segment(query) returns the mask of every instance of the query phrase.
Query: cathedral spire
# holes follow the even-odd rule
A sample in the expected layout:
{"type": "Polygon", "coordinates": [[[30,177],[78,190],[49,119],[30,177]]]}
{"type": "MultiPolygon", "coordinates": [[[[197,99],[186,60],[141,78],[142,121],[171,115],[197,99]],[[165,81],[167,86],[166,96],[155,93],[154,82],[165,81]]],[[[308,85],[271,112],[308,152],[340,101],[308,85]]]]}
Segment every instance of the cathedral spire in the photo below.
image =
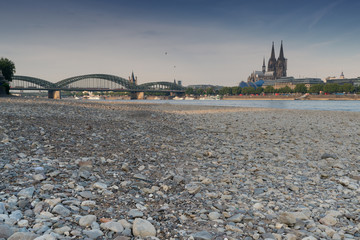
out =
{"type": "Polygon", "coordinates": [[[270,59],[276,59],[275,56],[274,43],[273,41],[272,43],[272,48],[271,55],[270,59]]]}
{"type": "Polygon", "coordinates": [[[266,71],[265,58],[265,56],[263,59],[262,72],[265,73],[266,71]]]}
{"type": "Polygon", "coordinates": [[[279,58],[277,59],[282,59],[282,60],[286,58],[284,58],[283,47],[283,43],[281,40],[281,44],[279,58]]]}

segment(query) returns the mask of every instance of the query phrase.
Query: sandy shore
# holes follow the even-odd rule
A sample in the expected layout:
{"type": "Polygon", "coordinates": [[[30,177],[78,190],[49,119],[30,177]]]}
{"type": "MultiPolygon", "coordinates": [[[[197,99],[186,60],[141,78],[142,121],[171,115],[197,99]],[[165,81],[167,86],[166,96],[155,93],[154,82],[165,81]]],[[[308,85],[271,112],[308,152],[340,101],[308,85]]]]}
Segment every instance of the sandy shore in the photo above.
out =
{"type": "Polygon", "coordinates": [[[360,112],[339,112],[172,105],[168,104],[108,103],[40,99],[0,98],[0,239],[115,239],[189,239],[360,239],[360,131],[359,126],[360,112]]]}

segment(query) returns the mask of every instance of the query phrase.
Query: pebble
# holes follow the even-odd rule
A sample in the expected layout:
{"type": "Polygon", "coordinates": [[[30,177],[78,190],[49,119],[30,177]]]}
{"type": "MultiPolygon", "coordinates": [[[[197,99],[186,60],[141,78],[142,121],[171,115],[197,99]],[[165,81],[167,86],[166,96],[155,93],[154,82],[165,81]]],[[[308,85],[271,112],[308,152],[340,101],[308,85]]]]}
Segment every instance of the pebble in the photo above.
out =
{"type": "Polygon", "coordinates": [[[359,112],[327,112],[245,108],[143,104],[120,102],[99,102],[18,98],[0,98],[0,165],[2,181],[0,185],[0,237],[51,239],[85,238],[90,239],[214,239],[358,239],[360,227],[357,223],[359,216],[360,163],[359,148],[360,136],[358,126],[359,112]]]}
{"type": "Polygon", "coordinates": [[[133,224],[132,229],[133,233],[135,237],[147,237],[156,236],[156,230],[154,226],[148,221],[140,218],[136,218],[133,224]]]}

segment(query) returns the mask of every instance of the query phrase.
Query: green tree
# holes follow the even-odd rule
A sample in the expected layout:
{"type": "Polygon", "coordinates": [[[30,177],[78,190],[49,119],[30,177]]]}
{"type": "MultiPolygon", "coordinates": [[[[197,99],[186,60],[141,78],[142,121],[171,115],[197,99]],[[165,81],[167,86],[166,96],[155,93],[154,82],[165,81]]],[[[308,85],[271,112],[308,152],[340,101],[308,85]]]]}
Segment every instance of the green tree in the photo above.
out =
{"type": "Polygon", "coordinates": [[[307,91],[307,86],[306,88],[305,84],[296,84],[295,89],[294,87],[294,92],[297,93],[306,93],[307,91]]]}
{"type": "Polygon", "coordinates": [[[254,94],[255,93],[255,89],[252,87],[245,87],[243,88],[242,89],[242,94],[254,94]]]}
{"type": "Polygon", "coordinates": [[[340,86],[340,91],[342,92],[351,93],[355,91],[355,87],[350,83],[345,83],[344,85],[340,86]]]}
{"type": "Polygon", "coordinates": [[[314,84],[312,85],[311,85],[309,89],[309,93],[320,93],[320,91],[323,91],[324,85],[325,84],[314,84]]]}
{"type": "Polygon", "coordinates": [[[205,90],[205,91],[207,95],[213,95],[215,92],[213,87],[210,87],[205,90]]]}
{"type": "Polygon", "coordinates": [[[16,71],[15,64],[10,60],[6,58],[1,58],[0,61],[0,68],[4,77],[7,81],[12,81],[12,78],[13,76],[16,71]]]}
{"type": "Polygon", "coordinates": [[[220,95],[230,95],[232,91],[230,90],[233,90],[229,87],[224,87],[220,89],[219,92],[220,95]]]}
{"type": "Polygon", "coordinates": [[[238,87],[232,87],[231,90],[231,94],[234,95],[238,95],[242,92],[242,88],[237,86],[238,87]]]}
{"type": "Polygon", "coordinates": [[[200,88],[198,89],[196,89],[195,93],[196,91],[196,95],[203,95],[205,91],[203,90],[205,89],[200,88]]]}
{"type": "Polygon", "coordinates": [[[273,86],[266,86],[264,89],[264,93],[275,93],[275,90],[273,86]]]}
{"type": "Polygon", "coordinates": [[[189,95],[194,94],[194,89],[190,87],[188,87],[187,89],[186,87],[185,94],[189,95]]]}
{"type": "Polygon", "coordinates": [[[292,90],[289,86],[286,86],[277,90],[279,91],[277,92],[282,93],[291,93],[292,91],[292,90]]]}
{"type": "Polygon", "coordinates": [[[255,89],[255,93],[257,94],[261,94],[264,90],[264,88],[260,87],[259,87],[255,89]]]}
{"type": "Polygon", "coordinates": [[[323,92],[330,93],[335,93],[339,91],[340,87],[337,83],[326,83],[324,86],[323,90],[325,91],[323,92]]]}

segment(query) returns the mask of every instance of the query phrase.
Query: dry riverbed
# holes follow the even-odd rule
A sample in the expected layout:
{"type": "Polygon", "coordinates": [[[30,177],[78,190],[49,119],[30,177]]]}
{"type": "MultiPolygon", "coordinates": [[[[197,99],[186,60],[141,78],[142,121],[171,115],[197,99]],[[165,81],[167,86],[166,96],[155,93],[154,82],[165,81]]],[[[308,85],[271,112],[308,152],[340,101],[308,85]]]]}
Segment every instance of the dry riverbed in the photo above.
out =
{"type": "Polygon", "coordinates": [[[0,239],[198,239],[360,239],[360,113],[217,107],[183,106],[166,104],[104,103],[75,101],[13,98],[0,98],[0,239]]]}

